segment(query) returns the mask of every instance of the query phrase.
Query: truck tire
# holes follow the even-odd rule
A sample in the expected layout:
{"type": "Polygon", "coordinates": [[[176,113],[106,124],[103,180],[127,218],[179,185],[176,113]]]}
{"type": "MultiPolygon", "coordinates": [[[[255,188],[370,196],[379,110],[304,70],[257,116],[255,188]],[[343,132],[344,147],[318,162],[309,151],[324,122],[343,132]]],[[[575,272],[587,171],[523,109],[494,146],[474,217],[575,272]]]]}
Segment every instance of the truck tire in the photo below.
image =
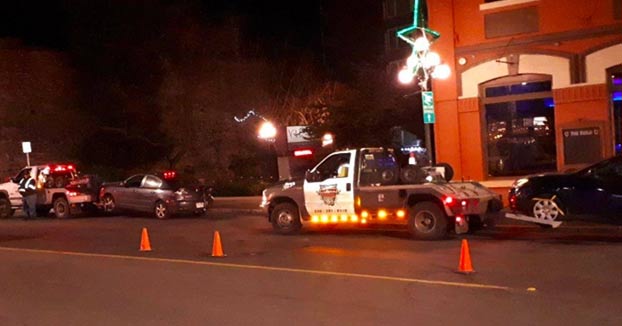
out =
{"type": "Polygon", "coordinates": [[[62,197],[58,197],[58,198],[54,200],[53,204],[54,212],[56,218],[62,219],[71,217],[70,208],[70,207],[66,198],[62,197]]]}
{"type": "Polygon", "coordinates": [[[12,217],[15,211],[16,210],[12,209],[11,204],[9,200],[5,198],[0,198],[0,218],[7,218],[12,217]]]}
{"type": "Polygon", "coordinates": [[[400,172],[400,179],[403,184],[414,184],[422,182],[425,177],[425,173],[419,166],[409,165],[402,168],[400,172]]]}
{"type": "Polygon", "coordinates": [[[381,184],[384,185],[392,185],[396,183],[399,177],[396,169],[386,169],[382,170],[380,175],[381,179],[381,184]]]}
{"type": "Polygon", "coordinates": [[[438,163],[434,166],[442,167],[445,169],[444,178],[447,182],[451,181],[453,179],[454,175],[454,171],[452,167],[449,163],[445,163],[441,162],[442,163],[438,163]]]}
{"type": "Polygon", "coordinates": [[[302,224],[299,217],[298,208],[294,204],[288,203],[282,203],[276,205],[271,214],[270,219],[274,230],[281,234],[294,234],[298,232],[301,228],[302,224]]]}
{"type": "Polygon", "coordinates": [[[447,234],[448,221],[447,217],[440,207],[435,203],[427,201],[418,203],[411,207],[409,212],[408,229],[414,238],[424,240],[436,240],[445,238],[447,234]]]}

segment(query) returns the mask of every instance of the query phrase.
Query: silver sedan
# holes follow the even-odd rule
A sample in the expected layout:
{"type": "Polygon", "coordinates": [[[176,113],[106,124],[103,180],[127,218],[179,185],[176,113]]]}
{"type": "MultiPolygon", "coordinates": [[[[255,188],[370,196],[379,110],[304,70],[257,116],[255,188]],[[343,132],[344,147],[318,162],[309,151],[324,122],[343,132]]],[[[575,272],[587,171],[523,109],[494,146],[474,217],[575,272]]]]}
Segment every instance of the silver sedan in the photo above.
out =
{"type": "Polygon", "coordinates": [[[174,214],[185,212],[200,215],[205,214],[208,205],[205,188],[193,179],[181,179],[165,172],[162,176],[150,174],[140,174],[134,175],[121,182],[105,183],[100,191],[100,199],[105,211],[110,212],[121,210],[152,213],[157,218],[162,219],[167,218],[174,214]]]}

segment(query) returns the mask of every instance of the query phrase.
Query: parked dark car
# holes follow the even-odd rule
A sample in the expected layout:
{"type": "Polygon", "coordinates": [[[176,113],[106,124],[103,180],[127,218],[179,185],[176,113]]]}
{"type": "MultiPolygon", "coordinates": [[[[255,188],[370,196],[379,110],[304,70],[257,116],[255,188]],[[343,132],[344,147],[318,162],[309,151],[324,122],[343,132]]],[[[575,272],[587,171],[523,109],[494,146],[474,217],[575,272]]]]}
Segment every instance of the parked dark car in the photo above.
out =
{"type": "Polygon", "coordinates": [[[178,213],[193,213],[197,215],[205,214],[211,198],[210,189],[202,185],[194,178],[177,176],[175,172],[169,171],[160,175],[150,174],[140,174],[134,175],[121,182],[105,183],[100,190],[100,200],[105,212],[112,212],[118,210],[123,210],[152,213],[156,218],[163,219],[178,213]]]}
{"type": "Polygon", "coordinates": [[[622,156],[616,156],[573,173],[532,175],[515,181],[509,193],[509,205],[512,210],[542,220],[553,221],[579,219],[616,224],[622,224],[622,156]]]}

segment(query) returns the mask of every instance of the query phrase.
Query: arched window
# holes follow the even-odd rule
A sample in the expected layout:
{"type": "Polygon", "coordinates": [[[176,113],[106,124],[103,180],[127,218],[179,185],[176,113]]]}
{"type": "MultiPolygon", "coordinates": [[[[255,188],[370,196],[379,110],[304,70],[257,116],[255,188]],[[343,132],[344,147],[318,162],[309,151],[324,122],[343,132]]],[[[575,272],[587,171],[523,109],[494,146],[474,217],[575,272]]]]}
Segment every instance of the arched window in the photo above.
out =
{"type": "Polygon", "coordinates": [[[555,136],[554,103],[551,90],[551,76],[547,75],[529,74],[504,77],[493,80],[480,85],[480,93],[483,105],[483,119],[485,127],[484,139],[487,171],[489,176],[516,176],[539,172],[556,170],[556,147],[555,136]]]}
{"type": "Polygon", "coordinates": [[[614,149],[616,155],[622,155],[622,65],[618,65],[607,70],[608,79],[608,83],[611,99],[611,112],[614,134],[614,149]]]}

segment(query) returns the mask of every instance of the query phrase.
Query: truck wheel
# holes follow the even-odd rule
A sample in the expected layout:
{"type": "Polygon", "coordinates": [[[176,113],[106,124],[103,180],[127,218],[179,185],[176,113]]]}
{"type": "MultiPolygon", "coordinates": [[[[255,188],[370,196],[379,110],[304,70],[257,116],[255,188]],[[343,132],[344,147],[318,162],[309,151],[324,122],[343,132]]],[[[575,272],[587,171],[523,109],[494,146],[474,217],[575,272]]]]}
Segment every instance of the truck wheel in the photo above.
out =
{"type": "Polygon", "coordinates": [[[282,203],[277,205],[272,212],[270,217],[272,225],[275,231],[281,234],[292,234],[296,233],[301,229],[302,225],[299,217],[298,210],[296,206],[290,203],[282,203]]]}
{"type": "Polygon", "coordinates": [[[435,240],[444,238],[447,234],[447,218],[445,214],[438,205],[432,202],[420,202],[410,208],[408,226],[409,231],[415,238],[425,240],[435,240]]]}
{"type": "Polygon", "coordinates": [[[55,200],[54,201],[53,205],[54,211],[56,218],[62,219],[64,218],[68,218],[71,216],[70,212],[70,208],[68,203],[66,199],[62,197],[60,197],[55,200]]]}
{"type": "Polygon", "coordinates": [[[102,199],[102,204],[104,212],[109,214],[114,212],[114,211],[116,207],[114,197],[110,194],[106,194],[102,199]]]}
{"type": "Polygon", "coordinates": [[[161,219],[165,219],[169,217],[170,213],[167,205],[163,201],[159,201],[155,203],[154,210],[154,214],[156,218],[161,219]]]}
{"type": "Polygon", "coordinates": [[[5,198],[0,198],[0,218],[8,218],[14,215],[15,210],[11,208],[11,204],[9,200],[5,198]]]}

